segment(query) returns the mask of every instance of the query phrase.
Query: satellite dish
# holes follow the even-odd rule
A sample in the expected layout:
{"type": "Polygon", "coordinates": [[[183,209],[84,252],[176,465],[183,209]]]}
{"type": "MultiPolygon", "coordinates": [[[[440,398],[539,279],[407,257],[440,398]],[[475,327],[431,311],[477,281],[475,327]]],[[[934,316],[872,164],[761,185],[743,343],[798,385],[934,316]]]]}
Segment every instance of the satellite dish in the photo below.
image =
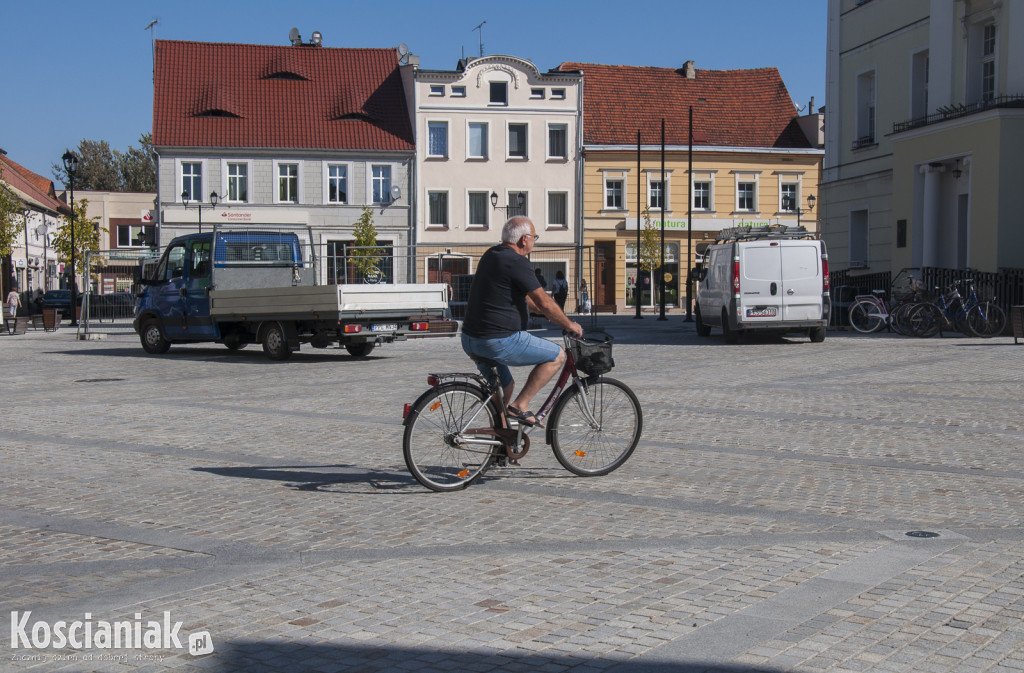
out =
{"type": "Polygon", "coordinates": [[[301,41],[301,37],[299,31],[296,27],[292,27],[289,33],[289,40],[293,45],[297,44],[301,41]]]}
{"type": "Polygon", "coordinates": [[[390,189],[390,196],[392,202],[397,201],[401,196],[401,188],[397,185],[393,185],[390,189]]]}
{"type": "Polygon", "coordinates": [[[405,43],[401,43],[397,48],[399,59],[400,64],[405,65],[408,63],[408,58],[410,51],[408,45],[405,43]]]}
{"type": "Polygon", "coordinates": [[[317,46],[321,46],[322,42],[322,33],[318,30],[314,30],[311,39],[311,43],[317,46]]]}

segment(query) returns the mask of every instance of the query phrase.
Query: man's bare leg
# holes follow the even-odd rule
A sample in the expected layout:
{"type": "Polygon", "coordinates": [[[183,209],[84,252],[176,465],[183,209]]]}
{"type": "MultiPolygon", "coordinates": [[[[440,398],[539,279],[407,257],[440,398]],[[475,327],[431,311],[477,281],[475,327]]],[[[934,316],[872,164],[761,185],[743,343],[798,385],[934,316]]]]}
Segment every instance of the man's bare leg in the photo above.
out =
{"type": "Polygon", "coordinates": [[[537,365],[531,372],[524,386],[515,401],[510,404],[522,412],[530,411],[530,404],[534,396],[550,381],[563,365],[565,360],[565,351],[559,351],[558,357],[553,361],[537,365]]]}

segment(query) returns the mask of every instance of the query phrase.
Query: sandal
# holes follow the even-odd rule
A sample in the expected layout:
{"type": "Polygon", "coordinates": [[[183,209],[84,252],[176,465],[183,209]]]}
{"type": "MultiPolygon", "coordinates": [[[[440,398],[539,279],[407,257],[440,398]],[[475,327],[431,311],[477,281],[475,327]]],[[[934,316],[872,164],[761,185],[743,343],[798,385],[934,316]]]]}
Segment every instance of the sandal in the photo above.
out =
{"type": "Polygon", "coordinates": [[[534,427],[534,426],[544,428],[543,424],[538,420],[533,412],[526,411],[522,411],[511,405],[508,405],[507,409],[507,413],[509,417],[514,419],[520,423],[527,426],[534,427]]]}

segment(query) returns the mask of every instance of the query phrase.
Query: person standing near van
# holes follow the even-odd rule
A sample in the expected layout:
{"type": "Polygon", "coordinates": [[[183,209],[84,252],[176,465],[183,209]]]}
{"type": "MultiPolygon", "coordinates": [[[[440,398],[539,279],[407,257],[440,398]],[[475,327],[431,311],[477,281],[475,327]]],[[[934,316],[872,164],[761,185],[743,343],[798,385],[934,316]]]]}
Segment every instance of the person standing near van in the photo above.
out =
{"type": "Polygon", "coordinates": [[[566,302],[568,294],[568,283],[563,272],[559,269],[556,273],[555,279],[552,284],[552,289],[553,297],[561,310],[564,312],[566,302]]]}

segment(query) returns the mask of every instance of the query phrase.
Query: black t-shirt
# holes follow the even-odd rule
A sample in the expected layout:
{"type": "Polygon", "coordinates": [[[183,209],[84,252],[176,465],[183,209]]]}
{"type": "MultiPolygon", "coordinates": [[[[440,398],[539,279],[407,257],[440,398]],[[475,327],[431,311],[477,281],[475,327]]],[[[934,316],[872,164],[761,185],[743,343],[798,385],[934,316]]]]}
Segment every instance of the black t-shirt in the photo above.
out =
{"type": "Polygon", "coordinates": [[[526,295],[541,286],[528,259],[506,245],[499,245],[489,249],[481,258],[470,290],[463,330],[469,336],[489,339],[507,337],[526,328],[528,323],[526,295]]]}

